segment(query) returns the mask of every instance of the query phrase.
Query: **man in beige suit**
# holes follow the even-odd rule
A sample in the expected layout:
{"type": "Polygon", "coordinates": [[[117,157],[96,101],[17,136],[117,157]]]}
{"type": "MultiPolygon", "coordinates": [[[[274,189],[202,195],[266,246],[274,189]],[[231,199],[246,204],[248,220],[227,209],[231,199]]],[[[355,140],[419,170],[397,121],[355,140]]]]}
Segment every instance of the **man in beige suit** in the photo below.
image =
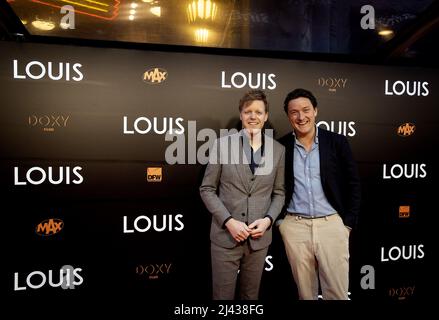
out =
{"type": "Polygon", "coordinates": [[[240,101],[239,105],[240,117],[243,129],[239,132],[219,139],[215,142],[200,190],[201,196],[207,208],[212,213],[211,233],[210,231],[213,291],[213,300],[234,300],[239,270],[239,287],[240,299],[251,300],[258,299],[261,279],[268,247],[272,240],[271,224],[278,216],[282,208],[285,196],[284,181],[284,162],[285,152],[284,147],[263,131],[264,125],[268,118],[268,104],[265,94],[260,90],[253,90],[246,93],[240,101]]]}

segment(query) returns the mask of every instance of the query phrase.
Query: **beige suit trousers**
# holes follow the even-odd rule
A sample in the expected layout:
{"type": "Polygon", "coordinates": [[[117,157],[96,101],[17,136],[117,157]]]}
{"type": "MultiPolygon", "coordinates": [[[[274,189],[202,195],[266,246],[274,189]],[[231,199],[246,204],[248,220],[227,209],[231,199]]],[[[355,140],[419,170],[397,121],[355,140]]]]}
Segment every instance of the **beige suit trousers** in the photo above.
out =
{"type": "Polygon", "coordinates": [[[349,271],[349,229],[344,225],[340,216],[336,214],[321,218],[308,219],[295,215],[288,214],[280,225],[279,229],[282,236],[288,258],[297,287],[298,287],[299,299],[304,300],[317,300],[319,291],[319,279],[321,288],[322,294],[324,300],[348,300],[349,271]]]}

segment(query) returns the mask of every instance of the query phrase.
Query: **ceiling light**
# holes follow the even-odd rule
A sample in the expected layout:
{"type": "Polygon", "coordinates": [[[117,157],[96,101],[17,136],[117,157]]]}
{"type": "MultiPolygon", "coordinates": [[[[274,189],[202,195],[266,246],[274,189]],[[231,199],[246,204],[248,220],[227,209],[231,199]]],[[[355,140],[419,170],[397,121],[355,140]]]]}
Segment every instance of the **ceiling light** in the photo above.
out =
{"type": "Polygon", "coordinates": [[[384,30],[381,30],[377,33],[381,36],[386,37],[392,36],[394,34],[393,30],[387,29],[383,29],[384,30]]]}
{"type": "Polygon", "coordinates": [[[136,12],[136,10],[132,9],[128,12],[132,15],[134,15],[136,12]]]}
{"type": "Polygon", "coordinates": [[[134,15],[129,15],[128,19],[129,17],[129,20],[132,20],[130,21],[134,20],[134,15]]]}
{"type": "Polygon", "coordinates": [[[196,0],[193,1],[187,5],[187,13],[189,21],[190,22],[194,22],[198,19],[202,20],[206,20],[209,19],[213,21],[215,20],[218,8],[215,2],[214,2],[210,0],[201,0],[195,1],[196,0]]]}
{"type": "Polygon", "coordinates": [[[208,40],[209,32],[208,30],[204,28],[200,28],[195,30],[195,41],[197,42],[206,43],[208,40]]]}
{"type": "Polygon", "coordinates": [[[36,20],[32,22],[32,24],[35,28],[46,31],[49,31],[55,28],[55,24],[53,22],[49,21],[40,20],[36,20]]]}
{"type": "Polygon", "coordinates": [[[150,10],[151,13],[158,17],[161,17],[161,7],[159,6],[154,6],[156,7],[151,7],[150,10]]]}
{"type": "Polygon", "coordinates": [[[138,3],[133,3],[135,2],[131,3],[131,8],[135,9],[135,7],[136,9],[138,5],[136,4],[138,3]]]}

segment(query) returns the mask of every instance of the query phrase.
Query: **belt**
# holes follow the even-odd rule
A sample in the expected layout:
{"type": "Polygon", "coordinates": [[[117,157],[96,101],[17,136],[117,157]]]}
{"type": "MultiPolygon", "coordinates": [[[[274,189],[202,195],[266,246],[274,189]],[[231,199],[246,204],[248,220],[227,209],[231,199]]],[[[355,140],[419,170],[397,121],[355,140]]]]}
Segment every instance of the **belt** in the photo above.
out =
{"type": "Polygon", "coordinates": [[[338,213],[334,213],[324,216],[310,216],[302,215],[294,213],[287,212],[287,214],[291,215],[292,216],[298,217],[300,219],[327,219],[327,218],[336,214],[338,213]]]}

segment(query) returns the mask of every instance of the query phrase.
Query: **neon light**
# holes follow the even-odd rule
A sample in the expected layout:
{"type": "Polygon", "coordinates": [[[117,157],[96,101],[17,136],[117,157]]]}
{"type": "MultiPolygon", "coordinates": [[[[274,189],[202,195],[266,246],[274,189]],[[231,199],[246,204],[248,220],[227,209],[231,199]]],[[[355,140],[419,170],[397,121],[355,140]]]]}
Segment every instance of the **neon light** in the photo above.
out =
{"type": "Polygon", "coordinates": [[[106,10],[96,7],[85,5],[74,1],[66,0],[60,0],[60,1],[84,7],[94,10],[100,11],[103,12],[108,12],[108,10],[106,10]]]}
{"type": "MultiPolygon", "coordinates": [[[[82,14],[105,20],[112,20],[118,16],[119,10],[120,0],[112,0],[114,1],[114,5],[113,7],[114,9],[111,16],[105,16],[91,13],[84,11],[74,9],[76,13],[82,14]]],[[[32,2],[37,3],[48,6],[58,8],[62,8],[62,6],[38,0],[31,0],[32,2]]],[[[110,14],[111,13],[111,9],[110,12],[106,11],[110,14]]],[[[111,8],[111,5],[107,5],[110,6],[111,8]]],[[[90,0],[91,3],[92,0],[90,0]]]]}
{"type": "Polygon", "coordinates": [[[95,1],[91,0],[84,0],[91,3],[93,3],[98,4],[104,6],[108,6],[106,7],[110,6],[108,4],[95,1]]]}

